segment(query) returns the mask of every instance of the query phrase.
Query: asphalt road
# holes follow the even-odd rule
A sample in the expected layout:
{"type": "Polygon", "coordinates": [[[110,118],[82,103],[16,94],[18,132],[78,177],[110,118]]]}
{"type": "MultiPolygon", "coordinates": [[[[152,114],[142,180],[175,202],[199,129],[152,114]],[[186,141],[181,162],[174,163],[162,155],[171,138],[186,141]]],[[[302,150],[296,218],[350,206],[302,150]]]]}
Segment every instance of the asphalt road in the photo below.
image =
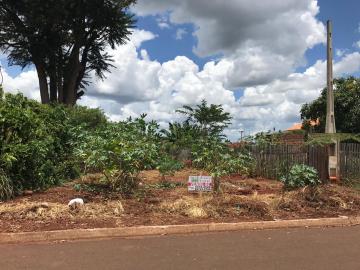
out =
{"type": "Polygon", "coordinates": [[[142,270],[149,269],[163,270],[180,269],[190,270],[211,269],[254,269],[279,270],[283,269],[340,270],[360,270],[360,227],[351,227],[347,228],[300,229],[234,232],[207,234],[167,236],[142,238],[101,240],[94,241],[9,245],[0,245],[0,270],[21,270],[25,269],[38,270],[49,270],[53,269],[76,270],[138,269],[142,270]]]}

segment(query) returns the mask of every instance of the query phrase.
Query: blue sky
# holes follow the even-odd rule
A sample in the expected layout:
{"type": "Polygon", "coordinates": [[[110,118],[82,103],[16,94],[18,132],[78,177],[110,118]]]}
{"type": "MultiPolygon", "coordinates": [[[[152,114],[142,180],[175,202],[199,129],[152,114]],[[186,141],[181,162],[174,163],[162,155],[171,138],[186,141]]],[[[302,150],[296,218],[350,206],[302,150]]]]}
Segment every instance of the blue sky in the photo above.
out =
{"type": "MultiPolygon", "coordinates": [[[[334,32],[334,68],[335,76],[360,75],[360,0],[337,1],[321,0],[227,0],[226,2],[202,0],[138,0],[138,4],[132,9],[138,19],[137,28],[128,44],[109,51],[114,57],[116,69],[112,70],[105,81],[100,81],[95,78],[80,103],[92,107],[101,107],[111,119],[118,120],[146,113],[165,127],[169,121],[181,121],[175,110],[185,104],[193,105],[205,99],[210,103],[223,104],[225,109],[234,116],[233,125],[226,133],[234,140],[239,137],[239,130],[245,130],[246,134],[269,129],[284,129],[299,121],[299,111],[302,105],[315,99],[326,84],[326,71],[325,24],[328,19],[333,20],[334,32]]],[[[5,68],[5,90],[14,92],[20,90],[30,97],[39,99],[36,72],[31,68],[22,71],[16,67],[9,67],[1,60],[5,68]]]]}
{"type": "MultiPolygon", "coordinates": [[[[173,59],[179,55],[184,55],[190,58],[201,67],[207,62],[212,59],[216,59],[217,56],[201,58],[192,52],[197,43],[196,37],[192,35],[195,27],[191,24],[186,24],[173,26],[169,28],[160,29],[158,22],[159,16],[146,16],[144,17],[138,17],[138,21],[137,26],[142,29],[148,30],[158,35],[158,38],[144,43],[141,47],[149,52],[151,58],[160,62],[165,62],[173,59]],[[182,40],[176,40],[176,31],[179,29],[185,29],[187,33],[182,40]]],[[[337,1],[319,0],[320,12],[316,17],[325,24],[328,19],[332,20],[333,24],[333,45],[335,49],[343,50],[354,51],[353,45],[360,39],[360,18],[359,14],[360,6],[360,1],[356,0],[337,1]]],[[[298,71],[303,71],[308,66],[313,64],[320,59],[326,59],[326,51],[325,44],[320,44],[306,52],[307,65],[303,67],[299,67],[298,71]]],[[[338,56],[334,55],[335,59],[338,56]]]]}
{"type": "MultiPolygon", "coordinates": [[[[138,17],[138,21],[137,25],[140,29],[144,29],[155,33],[158,37],[142,44],[141,49],[147,50],[151,58],[162,63],[169,61],[180,55],[186,56],[194,61],[199,67],[203,67],[208,61],[221,58],[221,55],[215,55],[207,57],[199,57],[193,52],[193,48],[197,46],[197,39],[193,34],[195,27],[193,24],[188,24],[172,25],[168,27],[163,27],[159,26],[159,20],[163,21],[168,19],[168,13],[164,15],[138,17]],[[176,39],[176,32],[183,28],[186,32],[181,40],[176,39]]],[[[357,13],[360,9],[360,1],[356,0],[338,1],[318,0],[320,11],[317,17],[325,26],[327,20],[331,20],[333,24],[333,45],[335,49],[334,59],[337,60],[339,57],[336,52],[347,53],[352,52],[357,49],[353,46],[360,40],[360,18],[357,13]]],[[[296,68],[296,72],[303,72],[317,61],[326,59],[326,44],[319,44],[310,49],[305,52],[305,58],[306,62],[296,68]]],[[[234,90],[236,98],[240,98],[243,94],[243,88],[234,90]]],[[[360,72],[356,72],[352,75],[359,76],[360,72]]]]}
{"type": "MultiPolygon", "coordinates": [[[[353,46],[360,38],[360,31],[359,27],[360,19],[359,13],[360,7],[360,1],[356,0],[336,1],[323,0],[319,0],[320,12],[317,17],[325,24],[328,19],[332,20],[333,24],[333,45],[335,49],[354,51],[355,48],[353,46]]],[[[325,46],[320,45],[309,51],[306,54],[309,64],[312,64],[319,59],[325,59],[326,55],[325,46]]],[[[339,57],[334,55],[335,59],[339,57]]]]}

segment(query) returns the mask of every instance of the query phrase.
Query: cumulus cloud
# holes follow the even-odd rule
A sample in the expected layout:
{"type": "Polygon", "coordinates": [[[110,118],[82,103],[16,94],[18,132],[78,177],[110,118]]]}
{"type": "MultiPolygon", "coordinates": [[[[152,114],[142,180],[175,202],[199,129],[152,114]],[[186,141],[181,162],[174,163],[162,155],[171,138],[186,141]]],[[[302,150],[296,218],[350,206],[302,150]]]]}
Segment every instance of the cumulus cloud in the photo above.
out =
{"type": "Polygon", "coordinates": [[[14,77],[10,76],[6,71],[5,69],[2,69],[3,79],[3,86],[5,91],[11,93],[15,94],[20,92],[24,94],[26,96],[33,99],[40,100],[40,96],[38,83],[38,79],[37,74],[35,70],[31,70],[22,72],[18,75],[14,77]]]}
{"type": "Polygon", "coordinates": [[[98,80],[93,82],[88,89],[88,95],[97,96],[95,97],[110,99],[118,102],[124,104],[135,102],[146,101],[152,100],[161,95],[159,78],[157,74],[160,68],[160,63],[150,60],[146,51],[142,50],[139,55],[137,49],[142,43],[155,38],[155,35],[150,32],[142,30],[136,30],[133,34],[130,42],[127,44],[114,50],[109,49],[108,53],[113,56],[113,59],[116,67],[110,69],[110,73],[105,80],[98,80]]]}
{"type": "Polygon", "coordinates": [[[354,44],[354,46],[355,48],[360,49],[360,40],[358,41],[354,44]]]}
{"type": "MultiPolygon", "coordinates": [[[[239,102],[241,111],[243,115],[254,115],[256,120],[252,128],[255,130],[259,127],[266,130],[275,127],[278,129],[284,129],[291,123],[299,121],[299,112],[302,104],[309,102],[317,98],[326,84],[326,61],[318,61],[302,73],[292,73],[286,79],[276,80],[269,84],[245,88],[243,97],[241,97],[239,102]]],[[[360,70],[360,53],[355,52],[346,55],[334,64],[334,76],[339,77],[354,73],[360,70]]]]}
{"type": "Polygon", "coordinates": [[[201,0],[140,0],[134,10],[140,16],[160,14],[171,11],[169,17],[171,23],[176,24],[193,23],[196,29],[194,34],[198,41],[197,45],[194,50],[197,55],[201,56],[224,55],[224,61],[230,61],[233,65],[228,74],[228,87],[235,88],[267,83],[277,77],[285,77],[292,70],[304,61],[303,56],[306,50],[320,43],[325,41],[325,27],[316,19],[319,9],[316,0],[286,0],[264,1],[242,0],[213,1],[201,0]]]}

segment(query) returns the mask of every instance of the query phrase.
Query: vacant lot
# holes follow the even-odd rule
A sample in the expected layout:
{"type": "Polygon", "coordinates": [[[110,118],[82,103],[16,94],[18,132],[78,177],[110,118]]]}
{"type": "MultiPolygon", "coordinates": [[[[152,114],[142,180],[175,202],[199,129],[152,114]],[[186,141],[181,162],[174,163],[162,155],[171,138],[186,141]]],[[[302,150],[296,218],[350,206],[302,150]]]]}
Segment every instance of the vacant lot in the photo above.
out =
{"type": "Polygon", "coordinates": [[[27,195],[5,203],[0,203],[0,232],[7,232],[57,230],[76,228],[94,228],[147,225],[165,225],[191,223],[224,222],[254,221],[265,220],[325,217],[335,217],[341,215],[360,215],[360,192],[348,188],[335,185],[327,185],[314,188],[306,188],[293,191],[284,191],[281,182],[264,179],[252,179],[235,176],[222,178],[222,191],[219,195],[207,194],[190,194],[187,190],[187,180],[189,175],[198,175],[202,172],[190,169],[186,169],[161,182],[158,171],[146,171],[141,174],[141,181],[139,190],[132,197],[125,198],[108,190],[101,182],[101,175],[89,175],[60,187],[53,188],[45,192],[27,195]],[[84,198],[85,206],[77,211],[70,210],[66,204],[73,198],[84,198]]]}

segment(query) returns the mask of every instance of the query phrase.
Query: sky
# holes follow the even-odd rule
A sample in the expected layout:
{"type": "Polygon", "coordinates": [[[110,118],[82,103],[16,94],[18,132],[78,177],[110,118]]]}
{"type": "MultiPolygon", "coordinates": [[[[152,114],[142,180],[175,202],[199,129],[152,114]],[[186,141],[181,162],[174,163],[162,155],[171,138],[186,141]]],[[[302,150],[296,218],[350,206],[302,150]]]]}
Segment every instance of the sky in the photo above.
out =
{"type": "MultiPolygon", "coordinates": [[[[326,20],[331,19],[333,23],[334,71],[336,77],[353,75],[360,76],[360,4],[360,0],[274,0],[270,1],[258,0],[140,0],[131,10],[137,17],[137,26],[128,43],[113,50],[109,49],[109,53],[113,55],[115,67],[103,82],[94,77],[85,95],[78,104],[92,107],[101,107],[111,120],[117,121],[147,113],[149,119],[157,120],[166,129],[168,122],[181,121],[181,116],[174,111],[184,105],[197,105],[204,99],[213,104],[221,104],[233,117],[233,124],[225,131],[231,140],[238,140],[241,129],[247,134],[275,129],[284,130],[300,120],[299,112],[302,105],[317,98],[326,84],[326,20]]],[[[5,92],[21,92],[31,98],[39,99],[37,75],[32,67],[22,70],[17,67],[7,67],[5,55],[0,56],[3,67],[5,92]]]]}

